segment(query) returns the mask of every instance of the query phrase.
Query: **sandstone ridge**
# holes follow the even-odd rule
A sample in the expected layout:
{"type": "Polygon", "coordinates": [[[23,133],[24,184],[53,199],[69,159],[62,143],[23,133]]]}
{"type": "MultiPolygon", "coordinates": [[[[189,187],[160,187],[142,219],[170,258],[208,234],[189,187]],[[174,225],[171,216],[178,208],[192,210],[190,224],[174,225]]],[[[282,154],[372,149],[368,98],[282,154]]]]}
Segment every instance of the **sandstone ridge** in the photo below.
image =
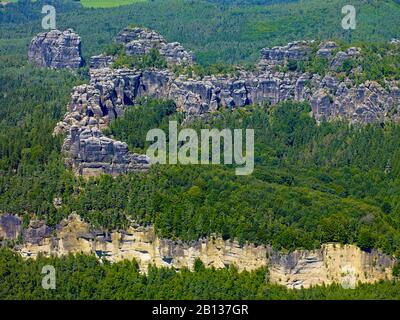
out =
{"type": "Polygon", "coordinates": [[[348,288],[353,288],[358,283],[369,283],[392,278],[392,268],[396,262],[394,258],[374,250],[370,252],[366,252],[353,245],[325,244],[319,249],[311,251],[299,250],[286,254],[274,250],[269,246],[255,246],[251,244],[240,245],[235,241],[225,241],[218,237],[203,239],[189,243],[159,238],[152,227],[142,227],[134,224],[126,230],[109,233],[94,230],[90,225],[81,220],[75,213],[54,228],[47,227],[42,221],[32,221],[27,228],[22,228],[22,223],[20,217],[9,215],[0,216],[0,241],[14,241],[18,238],[22,238],[22,243],[14,246],[15,250],[25,258],[35,258],[39,254],[59,256],[71,253],[95,254],[99,258],[115,262],[127,259],[137,261],[142,271],[146,273],[149,263],[161,267],[170,267],[178,270],[184,267],[192,269],[196,259],[200,258],[207,267],[224,268],[230,265],[234,265],[241,271],[245,270],[249,271],[264,267],[268,268],[270,281],[294,289],[325,284],[339,283],[348,288]]]}
{"type": "MultiPolygon", "coordinates": [[[[275,104],[290,100],[310,103],[313,117],[318,121],[326,120],[330,121],[343,120],[353,123],[369,123],[391,121],[400,121],[400,94],[399,83],[395,81],[386,82],[385,87],[371,80],[358,85],[349,77],[339,77],[336,71],[342,67],[345,61],[359,57],[361,49],[353,47],[341,52],[337,44],[331,41],[317,44],[313,41],[297,41],[282,47],[267,48],[261,49],[259,65],[252,71],[238,69],[235,75],[216,75],[201,77],[184,74],[176,75],[170,67],[164,69],[150,68],[146,70],[130,69],[115,69],[111,66],[116,57],[103,55],[94,57],[90,60],[90,83],[74,88],[65,118],[55,129],[55,133],[67,133],[64,149],[67,156],[67,163],[74,168],[95,168],[91,173],[115,173],[147,170],[150,160],[143,166],[137,166],[135,161],[116,169],[110,169],[114,165],[108,161],[113,155],[105,156],[106,162],[99,162],[99,157],[93,157],[85,154],[85,148],[79,148],[82,152],[77,155],[76,149],[71,150],[72,130],[76,127],[85,132],[92,131],[91,135],[100,138],[101,132],[92,132],[97,129],[102,130],[108,127],[113,120],[123,115],[126,109],[133,105],[142,97],[174,100],[179,111],[184,114],[187,122],[194,117],[208,115],[223,108],[233,109],[252,104],[275,104]],[[329,69],[325,76],[283,69],[291,62],[309,60],[312,50],[317,45],[316,55],[328,60],[329,69]]],[[[117,42],[123,44],[126,53],[132,55],[142,55],[155,48],[172,64],[191,65],[196,59],[178,43],[169,44],[156,32],[142,28],[126,28],[117,35],[117,42]]],[[[358,67],[352,69],[352,74],[360,71],[358,67]]],[[[77,174],[87,171],[78,169],[77,174]]],[[[133,155],[127,158],[135,159],[133,155]]]]}

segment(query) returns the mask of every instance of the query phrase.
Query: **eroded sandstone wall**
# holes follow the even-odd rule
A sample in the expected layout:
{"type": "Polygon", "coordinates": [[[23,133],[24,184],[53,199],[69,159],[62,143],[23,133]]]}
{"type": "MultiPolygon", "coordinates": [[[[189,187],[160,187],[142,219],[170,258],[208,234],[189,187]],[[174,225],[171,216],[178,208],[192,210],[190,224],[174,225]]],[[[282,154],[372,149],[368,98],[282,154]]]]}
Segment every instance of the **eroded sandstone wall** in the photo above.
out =
{"type": "Polygon", "coordinates": [[[337,283],[341,284],[347,288],[354,288],[358,282],[365,283],[372,283],[378,281],[392,278],[392,268],[394,261],[390,256],[377,252],[379,251],[367,252],[363,251],[358,247],[353,245],[325,244],[320,249],[312,251],[296,251],[286,255],[277,254],[273,254],[270,259],[269,266],[270,278],[275,282],[286,286],[289,288],[295,288],[308,287],[317,285],[337,283]]]}
{"type": "Polygon", "coordinates": [[[178,270],[184,267],[192,269],[196,259],[200,258],[207,267],[223,268],[233,264],[240,270],[254,270],[264,267],[268,267],[269,273],[269,280],[274,283],[282,284],[289,288],[298,288],[326,284],[338,283],[348,288],[354,288],[358,282],[367,283],[392,278],[392,268],[396,261],[394,258],[376,251],[366,252],[353,245],[325,244],[320,249],[312,251],[300,250],[287,254],[276,251],[269,246],[255,246],[251,244],[240,245],[235,241],[225,241],[218,237],[198,240],[188,243],[158,238],[152,227],[143,227],[134,225],[125,231],[117,231],[109,234],[95,230],[76,215],[71,215],[68,219],[64,220],[54,230],[40,221],[32,221],[29,227],[22,230],[20,218],[5,214],[0,220],[0,240],[15,241],[18,235],[22,235],[22,243],[15,245],[14,249],[24,257],[36,258],[38,254],[61,256],[70,253],[77,253],[94,254],[98,257],[114,262],[126,259],[135,259],[144,273],[150,264],[160,267],[170,267],[178,270]]]}
{"type": "Polygon", "coordinates": [[[116,42],[123,45],[127,55],[138,56],[150,53],[152,49],[158,50],[161,56],[163,56],[169,64],[175,64],[180,65],[182,64],[189,65],[194,63],[196,59],[194,53],[190,51],[186,51],[184,47],[180,43],[176,42],[168,43],[158,32],[144,28],[138,27],[128,27],[119,32],[116,38],[116,42]]]}
{"type": "MultiPolygon", "coordinates": [[[[162,69],[150,68],[146,70],[111,68],[115,57],[102,55],[91,58],[90,83],[74,87],[66,116],[55,128],[54,133],[68,133],[63,148],[66,153],[67,162],[77,174],[96,175],[103,173],[117,174],[132,171],[143,171],[148,169],[151,161],[143,156],[129,154],[125,145],[119,149],[124,150],[123,157],[118,149],[116,158],[114,148],[109,148],[101,142],[107,139],[99,130],[107,128],[112,121],[123,115],[126,109],[136,103],[139,98],[146,97],[174,100],[179,111],[184,114],[187,124],[191,118],[210,114],[222,108],[233,109],[253,104],[278,103],[290,100],[310,103],[313,117],[318,121],[325,119],[330,121],[343,120],[353,123],[366,123],[396,121],[400,120],[400,91],[398,81],[386,81],[385,86],[373,81],[358,84],[350,77],[338,76],[338,71],[347,59],[356,59],[361,53],[360,48],[351,48],[341,52],[335,42],[325,42],[318,45],[316,53],[328,61],[328,69],[325,76],[285,69],[290,61],[309,60],[313,46],[317,46],[313,41],[297,41],[282,47],[262,48],[258,67],[252,71],[240,69],[233,75],[214,75],[201,78],[195,75],[176,75],[171,68],[162,69]],[[99,142],[87,137],[99,138],[99,142]],[[76,140],[75,146],[70,142],[76,140]]],[[[117,35],[117,42],[122,44],[128,55],[144,55],[154,47],[168,60],[169,66],[178,64],[191,65],[194,61],[194,56],[177,43],[167,43],[163,37],[156,32],[141,28],[126,28],[117,35]]],[[[355,73],[360,72],[361,66],[357,66],[350,72],[355,73]]],[[[114,141],[114,145],[119,146],[121,142],[114,141]]]]}
{"type": "Polygon", "coordinates": [[[28,56],[29,61],[41,67],[45,67],[55,69],[77,69],[83,66],[84,62],[81,52],[81,38],[71,29],[69,29],[64,31],[54,30],[47,32],[41,33],[34,37],[29,45],[28,56]]]}

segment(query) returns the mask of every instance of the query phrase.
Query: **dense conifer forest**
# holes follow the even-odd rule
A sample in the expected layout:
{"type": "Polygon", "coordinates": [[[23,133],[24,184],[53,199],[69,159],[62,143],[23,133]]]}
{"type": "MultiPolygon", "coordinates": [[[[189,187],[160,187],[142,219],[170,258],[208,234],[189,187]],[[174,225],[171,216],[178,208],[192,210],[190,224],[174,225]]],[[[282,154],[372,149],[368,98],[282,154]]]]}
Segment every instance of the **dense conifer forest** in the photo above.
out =
{"type": "Polygon", "coordinates": [[[400,292],[400,287],[397,282],[381,282],[373,285],[369,284],[361,284],[355,289],[344,289],[341,285],[322,286],[308,289],[292,290],[268,282],[268,270],[262,269],[252,272],[239,272],[233,267],[220,270],[205,268],[201,261],[196,260],[194,272],[184,269],[179,272],[166,268],[158,268],[150,267],[146,275],[139,272],[138,265],[133,261],[127,261],[111,264],[106,262],[102,263],[95,257],[82,255],[72,256],[66,256],[59,259],[40,257],[36,260],[23,261],[21,257],[6,249],[0,249],[0,299],[39,299],[66,300],[91,299],[100,300],[107,299],[130,300],[134,299],[147,300],[203,300],[207,299],[224,300],[294,300],[337,299],[341,300],[362,299],[370,300],[375,299],[398,299],[400,292]],[[42,266],[53,265],[57,271],[57,285],[55,290],[43,290],[41,284],[43,276],[41,272],[42,266]]]}

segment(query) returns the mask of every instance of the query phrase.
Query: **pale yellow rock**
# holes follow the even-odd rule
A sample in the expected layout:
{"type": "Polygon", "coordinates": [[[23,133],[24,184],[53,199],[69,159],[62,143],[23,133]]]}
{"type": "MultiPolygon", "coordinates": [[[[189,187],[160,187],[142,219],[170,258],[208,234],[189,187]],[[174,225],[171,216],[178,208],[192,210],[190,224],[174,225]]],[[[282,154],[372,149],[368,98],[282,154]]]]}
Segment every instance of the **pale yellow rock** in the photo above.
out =
{"type": "Polygon", "coordinates": [[[282,259],[279,262],[271,263],[269,267],[270,279],[272,282],[284,285],[290,288],[307,288],[311,286],[326,284],[338,283],[347,288],[355,288],[358,283],[369,283],[392,278],[392,268],[394,264],[394,259],[386,255],[381,254],[377,252],[368,253],[353,245],[325,244],[320,250],[308,251],[295,251],[290,257],[296,261],[291,263],[283,263],[282,259]]]}
{"type": "Polygon", "coordinates": [[[358,282],[369,283],[392,277],[392,268],[395,262],[394,258],[376,251],[368,253],[353,245],[326,244],[317,250],[311,251],[299,250],[286,255],[275,251],[269,246],[255,246],[249,243],[241,247],[237,241],[225,241],[220,238],[211,237],[190,243],[176,242],[164,239],[159,239],[152,227],[131,227],[125,232],[114,232],[108,237],[91,233],[89,225],[81,220],[78,215],[71,215],[69,219],[62,222],[55,235],[44,239],[38,244],[25,243],[16,249],[22,256],[35,258],[39,254],[60,256],[70,253],[77,253],[94,254],[111,262],[135,259],[144,273],[150,264],[159,267],[170,267],[178,270],[184,268],[192,269],[195,261],[198,257],[207,267],[224,268],[230,265],[234,265],[241,271],[246,270],[250,271],[264,267],[268,267],[270,281],[294,289],[325,284],[339,283],[346,288],[354,288],[358,282]]]}

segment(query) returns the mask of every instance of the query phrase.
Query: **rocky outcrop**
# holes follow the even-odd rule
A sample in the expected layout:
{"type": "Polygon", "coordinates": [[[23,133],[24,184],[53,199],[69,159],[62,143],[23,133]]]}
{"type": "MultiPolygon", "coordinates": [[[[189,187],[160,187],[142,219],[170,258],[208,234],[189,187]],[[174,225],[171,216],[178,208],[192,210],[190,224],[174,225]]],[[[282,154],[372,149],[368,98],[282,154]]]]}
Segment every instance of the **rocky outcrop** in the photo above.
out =
{"type": "Polygon", "coordinates": [[[319,48],[317,52],[317,55],[321,57],[323,57],[329,59],[331,58],[334,52],[337,48],[338,47],[336,43],[331,41],[327,41],[329,42],[322,43],[319,48]]]}
{"type": "Polygon", "coordinates": [[[171,99],[175,101],[178,109],[187,116],[200,115],[218,110],[223,107],[228,108],[237,108],[252,104],[262,104],[267,101],[272,104],[289,100],[310,102],[314,116],[319,122],[323,119],[332,120],[346,120],[352,123],[369,123],[381,121],[398,120],[400,115],[400,91],[396,83],[388,84],[389,89],[384,88],[376,82],[370,81],[357,86],[349,78],[342,81],[335,76],[327,74],[323,79],[320,75],[300,74],[293,72],[286,73],[269,71],[243,72],[237,77],[212,76],[201,79],[195,79],[184,76],[176,77],[170,70],[151,70],[143,71],[123,69],[116,70],[106,69],[91,70],[91,81],[89,85],[76,87],[73,92],[69,111],[63,122],[58,125],[58,130],[64,130],[75,124],[80,126],[95,125],[105,129],[112,120],[124,113],[127,107],[132,106],[139,97],[149,96],[155,98],[171,99]]]}
{"type": "Polygon", "coordinates": [[[339,283],[346,288],[355,288],[358,283],[371,283],[379,280],[390,279],[392,276],[392,269],[394,262],[393,258],[377,251],[366,252],[353,245],[327,244],[318,249],[313,251],[297,250],[289,254],[283,255],[279,253],[272,253],[269,265],[270,278],[275,282],[286,286],[290,288],[296,289],[324,284],[339,283]]]}
{"type": "Polygon", "coordinates": [[[14,224],[0,225],[0,240],[15,240],[16,236],[11,230],[18,230],[18,233],[23,233],[23,243],[16,246],[15,250],[25,257],[35,257],[39,254],[60,256],[70,253],[78,253],[93,254],[113,262],[136,259],[142,270],[146,271],[149,264],[159,266],[172,267],[178,270],[184,267],[192,268],[195,260],[199,257],[206,266],[220,268],[234,264],[241,270],[252,270],[266,266],[266,248],[261,246],[257,247],[249,244],[242,247],[236,242],[225,241],[219,238],[213,239],[203,239],[189,243],[157,238],[153,227],[142,227],[134,224],[126,230],[107,233],[93,229],[90,225],[82,221],[78,215],[72,214],[69,218],[64,220],[58,225],[52,229],[44,225],[42,221],[34,221],[23,231],[18,217],[13,220],[14,224]]]}
{"type": "MultiPolygon", "coordinates": [[[[353,59],[360,55],[360,49],[355,47],[351,47],[345,51],[338,51],[333,59],[331,60],[330,65],[330,69],[335,71],[340,69],[343,65],[346,60],[353,59]]],[[[328,59],[332,57],[333,51],[331,51],[332,52],[328,55],[328,59]]]]}
{"type": "Polygon", "coordinates": [[[114,61],[115,61],[115,57],[113,56],[105,55],[104,54],[100,55],[91,57],[89,61],[89,65],[90,69],[98,69],[111,67],[114,61]]]}
{"type": "Polygon", "coordinates": [[[0,215],[0,239],[15,240],[20,236],[21,232],[21,227],[22,223],[21,219],[17,216],[12,215],[8,214],[2,214],[4,215],[0,215]]]}
{"type": "Polygon", "coordinates": [[[29,47],[28,56],[29,61],[37,65],[37,66],[58,69],[62,69],[66,68],[71,69],[77,69],[83,66],[84,62],[81,53],[81,38],[71,29],[62,32],[58,30],[52,30],[48,32],[38,34],[32,40],[29,47]]]}
{"type": "Polygon", "coordinates": [[[398,121],[400,108],[400,92],[397,84],[392,83],[389,90],[385,89],[375,81],[368,81],[358,86],[353,86],[352,82],[338,82],[336,78],[326,77],[322,81],[328,81],[325,86],[317,90],[312,96],[310,100],[314,116],[318,120],[326,119],[331,120],[337,119],[348,120],[353,123],[365,123],[384,122],[390,120],[398,121]]]}
{"type": "Polygon", "coordinates": [[[31,245],[35,245],[40,246],[43,240],[43,239],[48,238],[52,235],[53,230],[42,221],[38,220],[31,220],[29,225],[27,229],[22,230],[22,236],[24,243],[28,243],[31,245]]]}
{"type": "Polygon", "coordinates": [[[319,250],[310,251],[300,250],[287,254],[276,251],[269,246],[255,246],[251,244],[240,245],[235,241],[225,241],[217,237],[202,239],[188,243],[159,238],[152,227],[142,227],[134,224],[125,231],[118,231],[107,233],[95,230],[73,213],[69,218],[64,220],[52,230],[39,221],[34,221],[22,232],[19,217],[6,218],[13,223],[0,224],[0,239],[16,240],[17,234],[23,233],[23,243],[15,246],[15,250],[25,257],[35,258],[38,254],[61,256],[70,253],[77,253],[94,254],[99,258],[114,262],[126,259],[130,260],[135,259],[144,273],[150,264],[160,267],[170,267],[178,270],[185,267],[192,269],[196,259],[200,259],[207,267],[224,268],[230,265],[235,265],[240,270],[254,270],[268,266],[270,282],[281,284],[293,289],[325,284],[339,283],[348,288],[352,288],[358,283],[368,283],[391,278],[395,259],[378,251],[366,252],[353,245],[325,244],[319,250]]]}
{"type": "Polygon", "coordinates": [[[392,40],[391,38],[390,44],[396,45],[400,45],[400,40],[395,38],[393,38],[392,40]]]}
{"type": "Polygon", "coordinates": [[[102,174],[106,174],[117,175],[122,173],[146,171],[150,166],[150,159],[144,155],[133,154],[128,151],[128,144],[119,142],[105,136],[96,128],[80,128],[77,126],[73,126],[70,131],[70,134],[64,143],[64,149],[68,151],[67,160],[68,164],[77,175],[82,175],[86,177],[95,176],[102,174]]]}
{"type": "Polygon", "coordinates": [[[290,60],[304,60],[308,58],[311,51],[310,46],[311,43],[307,41],[297,41],[289,43],[287,46],[278,46],[271,48],[263,48],[260,53],[260,64],[266,66],[278,64],[282,64],[290,60]]]}
{"type": "Polygon", "coordinates": [[[155,95],[151,88],[156,85],[158,91],[160,78],[153,79],[150,74],[127,70],[116,70],[120,76],[116,79],[112,69],[105,69],[91,70],[91,83],[87,85],[82,85],[74,88],[64,121],[58,124],[55,130],[55,134],[68,133],[63,145],[63,151],[65,152],[67,165],[72,168],[77,175],[90,176],[97,176],[101,174],[109,174],[116,175],[122,173],[147,171],[150,166],[150,159],[144,155],[133,154],[129,152],[127,144],[104,136],[101,130],[107,128],[111,121],[123,114],[127,106],[133,105],[133,101],[138,94],[136,91],[144,92],[150,92],[155,95]],[[142,78],[142,87],[138,86],[142,78]],[[156,82],[152,87],[152,81],[156,82]]]}
{"type": "MultiPolygon", "coordinates": [[[[376,82],[368,81],[362,84],[356,84],[354,80],[337,72],[348,59],[355,59],[360,53],[360,48],[351,48],[341,52],[335,42],[320,43],[318,48],[315,42],[300,41],[291,43],[286,46],[269,49],[262,49],[260,62],[255,72],[238,69],[236,74],[228,76],[217,75],[202,77],[177,75],[168,68],[163,70],[153,68],[147,70],[125,69],[114,69],[110,67],[114,58],[109,56],[97,56],[91,58],[90,83],[74,88],[65,118],[56,126],[55,133],[66,132],[68,136],[64,145],[64,149],[70,157],[67,162],[78,168],[77,172],[87,172],[81,168],[102,168],[95,172],[110,173],[125,172],[139,168],[134,164],[114,169],[113,164],[101,165],[88,161],[94,157],[71,151],[71,129],[74,125],[83,130],[104,129],[115,119],[120,116],[141,97],[147,97],[175,100],[178,110],[184,113],[187,121],[193,117],[206,115],[223,108],[233,109],[252,104],[275,104],[289,100],[310,102],[312,109],[312,114],[317,121],[326,120],[330,121],[343,120],[353,123],[368,123],[400,120],[400,94],[399,83],[395,81],[385,83],[385,87],[376,82]],[[307,60],[317,47],[316,55],[329,60],[330,68],[323,78],[318,74],[302,73],[295,71],[279,71],[291,60],[307,60]]],[[[171,63],[193,62],[191,55],[177,44],[169,44],[156,32],[141,28],[126,28],[117,35],[117,42],[123,44],[128,54],[143,55],[153,48],[157,48],[171,63]]],[[[113,153],[103,159],[113,159],[113,153]]],[[[104,152],[109,149],[100,148],[104,152]]],[[[350,72],[360,71],[356,69],[350,72]]]]}
{"type": "Polygon", "coordinates": [[[161,55],[166,59],[169,64],[182,64],[189,65],[195,63],[195,56],[193,52],[186,51],[182,45],[177,42],[169,43],[158,33],[154,31],[143,28],[133,27],[128,27],[121,31],[116,38],[117,43],[124,45],[126,54],[137,56],[148,54],[153,49],[157,49],[161,55]]]}

